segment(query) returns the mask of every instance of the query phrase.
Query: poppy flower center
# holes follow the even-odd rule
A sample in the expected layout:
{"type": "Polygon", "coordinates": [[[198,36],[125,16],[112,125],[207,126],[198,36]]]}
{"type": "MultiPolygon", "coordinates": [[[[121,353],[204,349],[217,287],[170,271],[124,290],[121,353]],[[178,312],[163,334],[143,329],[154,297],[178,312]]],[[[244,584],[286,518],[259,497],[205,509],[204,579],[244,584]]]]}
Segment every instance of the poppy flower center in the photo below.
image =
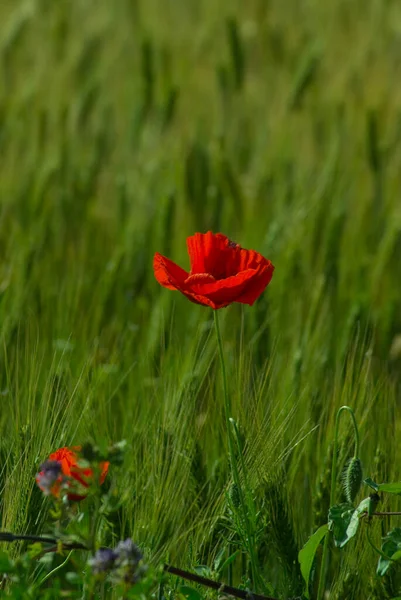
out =
{"type": "Polygon", "coordinates": [[[208,273],[197,273],[193,274],[190,274],[184,283],[188,285],[204,283],[212,283],[216,281],[215,277],[212,275],[208,273]]]}

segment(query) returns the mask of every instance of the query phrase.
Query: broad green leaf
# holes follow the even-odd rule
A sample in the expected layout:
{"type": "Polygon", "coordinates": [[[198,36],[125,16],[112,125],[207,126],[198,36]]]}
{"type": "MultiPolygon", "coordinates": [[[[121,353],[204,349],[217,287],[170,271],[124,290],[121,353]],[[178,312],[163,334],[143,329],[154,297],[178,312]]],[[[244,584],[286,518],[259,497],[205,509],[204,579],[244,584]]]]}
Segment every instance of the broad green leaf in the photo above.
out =
{"type": "Polygon", "coordinates": [[[205,577],[210,578],[212,577],[212,572],[209,566],[205,565],[199,565],[193,568],[198,575],[205,577]]]}
{"type": "Polygon", "coordinates": [[[356,510],[350,503],[344,503],[332,506],[329,510],[329,530],[333,532],[334,541],[336,546],[342,548],[356,532],[354,521],[349,532],[353,535],[348,535],[348,527],[350,526],[352,517],[356,510]],[[355,530],[353,534],[351,532],[355,530]]]}
{"type": "Polygon", "coordinates": [[[181,596],[185,597],[188,600],[203,600],[203,597],[197,589],[196,591],[196,589],[186,585],[183,585],[179,587],[178,592],[181,596]]]}
{"type": "Polygon", "coordinates": [[[378,491],[394,494],[401,494],[401,482],[396,482],[398,483],[383,483],[378,485],[378,491]]]}
{"type": "Polygon", "coordinates": [[[305,598],[309,599],[309,583],[310,575],[316,552],[322,540],[328,532],[328,524],[325,524],[318,529],[308,540],[304,546],[300,551],[298,555],[298,561],[300,565],[302,576],[305,582],[306,588],[304,594],[305,598]]]}
{"type": "Polygon", "coordinates": [[[377,569],[377,574],[380,576],[384,576],[391,565],[394,562],[400,559],[401,557],[401,550],[399,550],[396,552],[387,559],[383,556],[384,557],[380,556],[377,569]]]}
{"type": "Polygon", "coordinates": [[[378,484],[371,479],[372,478],[368,478],[363,481],[367,485],[377,492],[381,491],[382,492],[390,493],[395,494],[401,494],[401,482],[391,483],[382,483],[378,484]]]}
{"type": "Polygon", "coordinates": [[[357,506],[356,511],[360,516],[363,513],[368,511],[371,500],[370,496],[361,501],[359,505],[357,506]]]}
{"type": "Polygon", "coordinates": [[[382,556],[380,556],[377,568],[377,574],[382,577],[387,571],[393,562],[401,558],[401,528],[395,528],[385,536],[382,540],[382,545],[381,549],[383,553],[389,558],[387,559],[382,556]]]}
{"type": "Polygon", "coordinates": [[[366,478],[364,481],[364,483],[370,487],[375,491],[377,492],[379,489],[379,485],[376,483],[370,478],[366,478]]]}
{"type": "Polygon", "coordinates": [[[369,507],[370,501],[369,497],[361,501],[357,508],[353,512],[348,526],[345,533],[345,537],[344,541],[339,544],[340,548],[344,547],[347,542],[355,535],[358,529],[360,521],[360,518],[362,514],[367,512],[369,507]]]}

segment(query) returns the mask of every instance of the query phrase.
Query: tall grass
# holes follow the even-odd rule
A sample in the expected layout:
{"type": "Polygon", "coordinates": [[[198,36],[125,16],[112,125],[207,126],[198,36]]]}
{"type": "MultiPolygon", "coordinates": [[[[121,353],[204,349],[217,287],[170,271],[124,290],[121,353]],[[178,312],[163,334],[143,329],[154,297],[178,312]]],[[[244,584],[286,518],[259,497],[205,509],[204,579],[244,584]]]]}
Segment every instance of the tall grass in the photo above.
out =
{"type": "MultiPolygon", "coordinates": [[[[91,439],[127,440],[131,446],[124,470],[118,474],[123,505],[115,524],[116,534],[130,533],[155,561],[168,559],[185,568],[212,563],[226,533],[221,529],[230,482],[221,386],[211,312],[159,287],[152,276],[152,255],[157,250],[186,265],[185,238],[195,231],[221,230],[244,246],[263,252],[277,266],[271,286],[253,308],[233,306],[220,312],[233,414],[241,429],[249,481],[264,507],[265,526],[261,554],[266,578],[285,594],[300,592],[286,589],[286,569],[295,568],[292,559],[328,509],[324,472],[338,407],[347,402],[354,408],[361,430],[363,463],[368,474],[380,468],[389,480],[400,479],[399,429],[400,351],[401,213],[399,195],[401,175],[399,60],[401,12],[397,1],[337,0],[331,3],[265,0],[160,2],[156,0],[1,1],[0,6],[0,527],[11,531],[41,531],[47,508],[33,482],[40,461],[54,448],[91,439]]],[[[347,548],[331,569],[336,581],[330,597],[344,598],[344,584],[351,587],[348,598],[381,597],[373,575],[376,556],[364,548],[354,565],[347,548]]],[[[345,463],[351,448],[350,428],[341,431],[341,460],[345,463]]]]}

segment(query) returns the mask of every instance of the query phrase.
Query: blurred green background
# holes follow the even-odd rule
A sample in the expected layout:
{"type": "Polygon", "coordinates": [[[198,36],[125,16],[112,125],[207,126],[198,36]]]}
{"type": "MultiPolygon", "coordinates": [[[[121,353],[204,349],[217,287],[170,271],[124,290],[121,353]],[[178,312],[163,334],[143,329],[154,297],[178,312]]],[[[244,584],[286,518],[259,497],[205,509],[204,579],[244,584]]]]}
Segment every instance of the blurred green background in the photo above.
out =
{"type": "MultiPolygon", "coordinates": [[[[324,523],[328,506],[327,466],[335,412],[344,402],[354,407],[361,428],[363,461],[367,474],[384,481],[400,478],[399,427],[401,344],[401,84],[401,4],[395,0],[246,0],[56,0],[1,0],[0,11],[0,528],[16,531],[41,531],[47,508],[33,482],[38,465],[54,448],[91,439],[128,440],[131,448],[124,470],[116,474],[125,501],[116,529],[131,534],[157,560],[169,557],[184,567],[211,562],[221,537],[218,529],[229,484],[222,397],[211,311],[157,285],[151,259],[157,250],[187,268],[186,237],[197,231],[221,231],[242,245],[260,251],[277,267],[270,287],[253,307],[234,306],[220,311],[234,412],[246,440],[246,460],[256,493],[264,500],[268,541],[264,564],[279,588],[285,590],[282,573],[286,557],[273,516],[278,494],[295,542],[300,547],[318,524],[324,523]]],[[[374,576],[375,556],[361,545],[358,565],[354,553],[344,549],[331,597],[389,598],[374,576]],[[344,596],[344,579],[353,586],[355,596],[344,596]]],[[[351,452],[351,428],[343,426],[341,461],[351,452]]]]}

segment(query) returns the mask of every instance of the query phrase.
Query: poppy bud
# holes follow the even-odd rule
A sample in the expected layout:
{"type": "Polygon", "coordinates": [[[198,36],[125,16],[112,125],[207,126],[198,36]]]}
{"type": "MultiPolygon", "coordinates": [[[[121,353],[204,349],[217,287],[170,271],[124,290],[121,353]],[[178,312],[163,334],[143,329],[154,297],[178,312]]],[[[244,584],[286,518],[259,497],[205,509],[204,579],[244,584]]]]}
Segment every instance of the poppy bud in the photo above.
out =
{"type": "Polygon", "coordinates": [[[343,486],[346,498],[349,503],[353,503],[360,489],[362,482],[363,474],[362,465],[360,459],[354,456],[348,463],[343,474],[343,486]]]}

